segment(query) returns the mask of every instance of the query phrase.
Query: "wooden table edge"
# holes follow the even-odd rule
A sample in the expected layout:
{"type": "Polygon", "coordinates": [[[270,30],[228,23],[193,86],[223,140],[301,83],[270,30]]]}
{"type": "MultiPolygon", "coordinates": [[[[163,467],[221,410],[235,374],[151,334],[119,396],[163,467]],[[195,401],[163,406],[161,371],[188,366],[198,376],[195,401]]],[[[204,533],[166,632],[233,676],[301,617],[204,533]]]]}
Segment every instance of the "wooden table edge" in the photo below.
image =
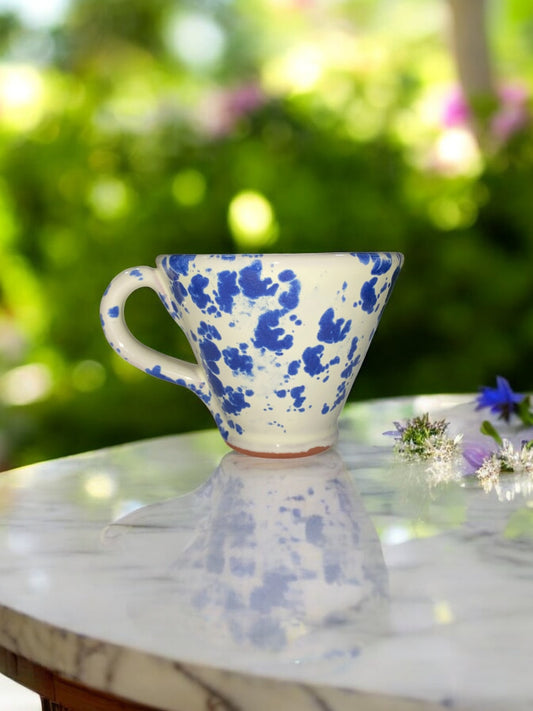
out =
{"type": "Polygon", "coordinates": [[[61,675],[31,661],[26,658],[0,647],[0,672],[14,681],[36,693],[41,697],[43,711],[109,711],[157,711],[152,707],[140,705],[100,691],[94,690],[84,685],[65,678],[61,675]]]}

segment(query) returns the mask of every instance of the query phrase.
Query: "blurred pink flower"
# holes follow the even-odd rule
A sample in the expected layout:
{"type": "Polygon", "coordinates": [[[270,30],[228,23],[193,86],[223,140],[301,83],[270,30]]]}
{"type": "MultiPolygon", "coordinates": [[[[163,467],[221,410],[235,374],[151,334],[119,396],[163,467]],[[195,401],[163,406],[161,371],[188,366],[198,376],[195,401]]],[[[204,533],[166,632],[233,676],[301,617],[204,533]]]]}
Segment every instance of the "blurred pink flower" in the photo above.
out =
{"type": "Polygon", "coordinates": [[[442,122],[445,128],[453,128],[467,124],[470,118],[470,111],[468,106],[460,89],[455,88],[450,94],[446,101],[442,118],[442,122]]]}
{"type": "Polygon", "coordinates": [[[530,117],[528,107],[528,93],[525,87],[517,85],[503,85],[499,91],[500,105],[499,109],[492,118],[491,124],[491,128],[493,135],[503,141],[508,140],[511,136],[519,131],[527,125],[530,117]]]}
{"type": "Polygon", "coordinates": [[[277,0],[277,5],[284,7],[289,10],[302,10],[313,9],[317,4],[317,0],[277,0]]]}
{"type": "MultiPolygon", "coordinates": [[[[499,106],[490,119],[489,125],[492,136],[501,142],[505,142],[514,134],[521,130],[529,123],[530,115],[528,104],[529,94],[524,86],[517,84],[503,84],[497,91],[499,106]]],[[[444,107],[442,118],[442,122],[445,128],[453,128],[468,125],[471,117],[471,112],[462,92],[459,88],[455,88],[450,94],[444,107]]]]}
{"type": "Polygon", "coordinates": [[[218,91],[208,97],[207,101],[202,108],[202,114],[201,121],[208,132],[214,136],[220,136],[229,135],[241,119],[251,114],[265,104],[267,98],[261,87],[257,83],[251,82],[234,87],[218,91]]]}

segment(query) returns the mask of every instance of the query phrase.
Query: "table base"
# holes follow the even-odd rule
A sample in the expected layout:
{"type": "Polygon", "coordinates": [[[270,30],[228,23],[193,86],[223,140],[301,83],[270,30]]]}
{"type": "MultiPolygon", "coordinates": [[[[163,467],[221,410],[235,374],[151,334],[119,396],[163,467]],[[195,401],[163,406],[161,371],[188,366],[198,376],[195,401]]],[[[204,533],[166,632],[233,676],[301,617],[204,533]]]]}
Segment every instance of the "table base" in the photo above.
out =
{"type": "Polygon", "coordinates": [[[46,699],[41,698],[42,711],[70,711],[63,706],[54,702],[52,702],[46,699]]]}
{"type": "Polygon", "coordinates": [[[66,679],[57,674],[14,653],[0,647],[0,673],[40,695],[41,699],[42,711],[158,711],[155,708],[137,704],[94,690],[66,679]]]}

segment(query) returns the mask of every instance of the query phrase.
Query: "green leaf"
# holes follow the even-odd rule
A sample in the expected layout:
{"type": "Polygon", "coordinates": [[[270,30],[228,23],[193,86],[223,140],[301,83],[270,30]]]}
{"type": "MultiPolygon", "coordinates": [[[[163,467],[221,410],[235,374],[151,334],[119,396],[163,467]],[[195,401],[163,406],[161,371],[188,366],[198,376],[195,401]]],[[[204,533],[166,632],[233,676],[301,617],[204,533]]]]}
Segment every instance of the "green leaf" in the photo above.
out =
{"type": "Polygon", "coordinates": [[[525,426],[529,426],[533,425],[533,413],[530,408],[530,399],[528,395],[517,405],[517,413],[522,422],[525,426]]]}
{"type": "Polygon", "coordinates": [[[483,421],[480,429],[481,433],[490,437],[496,441],[500,446],[503,445],[503,441],[497,430],[495,428],[488,420],[483,421]]]}

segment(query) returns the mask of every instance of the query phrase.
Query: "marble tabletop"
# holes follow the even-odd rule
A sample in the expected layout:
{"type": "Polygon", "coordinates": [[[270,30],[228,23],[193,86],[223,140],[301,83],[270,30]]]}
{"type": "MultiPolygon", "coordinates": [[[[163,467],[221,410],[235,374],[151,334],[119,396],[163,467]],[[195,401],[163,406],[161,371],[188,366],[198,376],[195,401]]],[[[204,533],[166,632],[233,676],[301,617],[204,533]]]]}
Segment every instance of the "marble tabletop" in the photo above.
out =
{"type": "Polygon", "coordinates": [[[437,480],[426,467],[397,460],[385,432],[395,421],[421,412],[444,413],[456,428],[473,426],[471,397],[450,395],[364,402],[347,406],[341,420],[339,445],[334,450],[299,460],[262,460],[227,451],[215,430],[147,440],[21,468],[0,476],[0,646],[85,686],[162,710],[270,711],[275,708],[297,711],[430,711],[448,708],[473,711],[524,711],[533,705],[533,490],[511,474],[503,489],[487,491],[476,481],[459,475],[437,480]]]}

